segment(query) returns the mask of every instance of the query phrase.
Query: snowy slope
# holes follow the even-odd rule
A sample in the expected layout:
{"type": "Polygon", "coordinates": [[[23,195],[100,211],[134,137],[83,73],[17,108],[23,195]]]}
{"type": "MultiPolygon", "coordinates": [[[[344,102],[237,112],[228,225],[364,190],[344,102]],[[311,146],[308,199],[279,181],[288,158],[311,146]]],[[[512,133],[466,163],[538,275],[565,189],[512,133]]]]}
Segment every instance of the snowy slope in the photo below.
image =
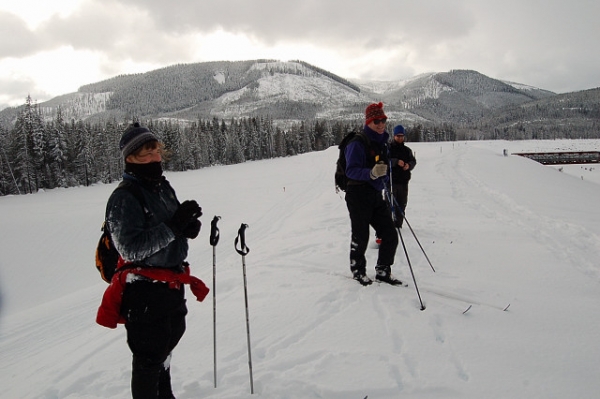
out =
{"type": "MultiPolygon", "coordinates": [[[[298,103],[313,104],[319,104],[319,108],[326,110],[319,113],[319,117],[337,116],[347,111],[345,107],[354,104],[361,106],[372,101],[360,93],[331,79],[319,75],[311,76],[304,76],[281,73],[275,73],[271,76],[266,76],[256,80],[256,86],[251,87],[247,86],[241,89],[226,93],[215,100],[212,112],[222,118],[234,118],[239,116],[241,112],[249,114],[259,109],[267,109],[274,103],[288,101],[298,103]],[[239,100],[245,98],[254,100],[245,102],[239,100]]],[[[357,115],[359,119],[362,114],[357,115]]]]}
{"type": "MultiPolygon", "coordinates": [[[[343,197],[334,192],[332,178],[337,149],[291,157],[167,175],[181,199],[196,198],[204,208],[203,231],[191,245],[189,260],[196,275],[212,285],[212,248],[208,241],[210,219],[220,214],[221,241],[217,246],[217,328],[218,388],[213,388],[212,294],[202,304],[189,299],[188,330],[172,359],[173,383],[177,398],[335,398],[491,398],[595,398],[600,390],[597,371],[600,300],[600,213],[596,204],[600,194],[600,172],[593,168],[560,171],[517,156],[502,156],[503,149],[513,152],[541,149],[594,149],[599,141],[410,143],[418,158],[411,187],[407,218],[437,272],[431,269],[409,229],[401,230],[426,309],[421,311],[402,247],[398,248],[394,273],[412,284],[406,289],[375,284],[364,288],[351,280],[348,267],[349,223],[343,197]],[[232,244],[241,223],[248,223],[247,242],[250,252],[246,257],[255,395],[250,395],[241,261],[232,244]]],[[[0,288],[3,298],[0,328],[0,398],[129,398],[130,357],[122,326],[113,331],[96,325],[93,319],[105,286],[94,269],[92,258],[107,198],[115,184],[52,191],[25,196],[0,198],[0,288]]],[[[376,250],[368,250],[369,271],[372,275],[376,250]]]]}

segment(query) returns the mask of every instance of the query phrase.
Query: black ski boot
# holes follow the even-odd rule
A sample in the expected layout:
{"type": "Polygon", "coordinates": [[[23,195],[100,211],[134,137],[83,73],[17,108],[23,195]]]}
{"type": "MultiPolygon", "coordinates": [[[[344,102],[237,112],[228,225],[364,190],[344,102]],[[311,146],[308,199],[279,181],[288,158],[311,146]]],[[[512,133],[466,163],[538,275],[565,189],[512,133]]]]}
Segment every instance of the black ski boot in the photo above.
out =
{"type": "Polygon", "coordinates": [[[368,277],[364,271],[357,270],[353,270],[353,279],[357,280],[361,285],[366,286],[370,285],[372,284],[372,280],[368,277]]]}
{"type": "Polygon", "coordinates": [[[391,267],[386,265],[377,265],[375,269],[376,269],[376,280],[380,282],[384,282],[393,285],[405,285],[402,281],[394,277],[391,273],[391,267]]]}

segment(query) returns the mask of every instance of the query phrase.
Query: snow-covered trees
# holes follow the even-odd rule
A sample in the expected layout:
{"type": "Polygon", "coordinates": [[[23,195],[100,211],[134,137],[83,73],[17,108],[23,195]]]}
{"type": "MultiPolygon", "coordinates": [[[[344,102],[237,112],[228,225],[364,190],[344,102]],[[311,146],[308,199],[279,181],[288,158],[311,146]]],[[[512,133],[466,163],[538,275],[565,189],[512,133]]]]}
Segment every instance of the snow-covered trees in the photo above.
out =
{"type": "MultiPolygon", "coordinates": [[[[99,182],[108,183],[121,179],[123,163],[118,144],[122,133],[130,121],[119,121],[112,119],[94,123],[73,119],[66,121],[60,108],[52,120],[44,120],[38,106],[28,98],[12,129],[0,129],[0,195],[32,193],[42,189],[83,185],[87,186],[99,182]]],[[[232,164],[255,160],[292,155],[326,148],[338,142],[329,123],[312,121],[297,121],[287,130],[274,126],[272,118],[268,117],[234,119],[227,121],[217,119],[205,120],[199,119],[191,123],[168,119],[139,121],[153,130],[164,143],[171,156],[165,161],[165,169],[177,171],[190,170],[217,164],[232,164]]],[[[346,131],[354,127],[339,123],[335,129],[346,131]]]]}
{"type": "MultiPolygon", "coordinates": [[[[170,154],[165,160],[165,169],[175,171],[191,170],[218,164],[224,165],[277,157],[281,157],[322,150],[339,143],[347,132],[361,127],[360,122],[331,121],[327,120],[299,120],[289,123],[287,129],[275,125],[272,118],[267,116],[222,120],[215,118],[207,120],[199,119],[192,122],[173,119],[145,120],[132,119],[118,121],[114,118],[93,122],[72,119],[66,120],[60,108],[51,120],[45,119],[38,106],[28,97],[25,105],[17,117],[12,129],[0,128],[0,195],[31,193],[41,190],[82,185],[87,186],[98,182],[109,183],[121,179],[124,165],[119,148],[119,140],[127,125],[134,120],[149,127],[164,143],[170,154]]],[[[417,125],[412,127],[406,126],[409,141],[436,141],[455,140],[458,136],[450,125],[434,126],[417,125]]]]}

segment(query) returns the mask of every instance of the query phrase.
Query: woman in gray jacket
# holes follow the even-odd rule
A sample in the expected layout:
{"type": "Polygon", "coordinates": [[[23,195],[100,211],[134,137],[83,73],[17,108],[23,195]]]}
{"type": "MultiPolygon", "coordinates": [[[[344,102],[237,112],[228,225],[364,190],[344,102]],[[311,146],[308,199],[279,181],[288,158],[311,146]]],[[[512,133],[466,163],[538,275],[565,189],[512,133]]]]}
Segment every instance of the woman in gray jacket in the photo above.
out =
{"type": "MultiPolygon", "coordinates": [[[[174,190],[162,174],[163,146],[150,130],[136,123],[128,128],[121,138],[120,146],[125,162],[124,181],[133,186],[129,189],[115,189],[108,202],[106,220],[116,247],[122,258],[120,271],[126,270],[121,299],[120,314],[124,321],[127,332],[127,341],[133,355],[131,388],[133,399],[173,398],[170,377],[170,361],[171,353],[183,335],[186,328],[185,319],[187,312],[182,281],[189,269],[185,260],[188,254],[188,239],[196,238],[201,228],[199,218],[202,214],[200,206],[193,200],[179,203],[174,190]]],[[[111,286],[118,285],[118,277],[113,279],[111,286]]]]}

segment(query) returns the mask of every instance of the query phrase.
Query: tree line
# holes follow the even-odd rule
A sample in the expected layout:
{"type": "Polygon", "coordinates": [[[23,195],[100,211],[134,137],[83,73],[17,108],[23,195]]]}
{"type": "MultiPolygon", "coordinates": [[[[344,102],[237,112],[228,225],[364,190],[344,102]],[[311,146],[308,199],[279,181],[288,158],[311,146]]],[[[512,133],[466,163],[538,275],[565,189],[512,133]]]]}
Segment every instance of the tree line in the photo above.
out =
{"type": "MultiPolygon", "coordinates": [[[[102,122],[89,122],[73,119],[65,120],[60,109],[51,120],[45,120],[38,106],[28,97],[12,128],[0,128],[0,195],[29,194],[41,190],[62,187],[87,186],[97,183],[110,183],[121,179],[124,166],[119,144],[122,133],[133,120],[119,121],[113,118],[102,122]]],[[[294,122],[288,129],[277,128],[270,117],[258,117],[226,120],[211,119],[188,122],[162,119],[139,121],[157,135],[170,153],[169,159],[164,162],[164,169],[171,171],[193,170],[213,165],[224,165],[240,163],[247,161],[289,156],[325,149],[338,144],[349,131],[361,128],[361,122],[327,121],[311,120],[294,122]]],[[[453,140],[457,137],[448,125],[443,128],[433,128],[418,125],[406,128],[409,141],[440,141],[453,140]]]]}

